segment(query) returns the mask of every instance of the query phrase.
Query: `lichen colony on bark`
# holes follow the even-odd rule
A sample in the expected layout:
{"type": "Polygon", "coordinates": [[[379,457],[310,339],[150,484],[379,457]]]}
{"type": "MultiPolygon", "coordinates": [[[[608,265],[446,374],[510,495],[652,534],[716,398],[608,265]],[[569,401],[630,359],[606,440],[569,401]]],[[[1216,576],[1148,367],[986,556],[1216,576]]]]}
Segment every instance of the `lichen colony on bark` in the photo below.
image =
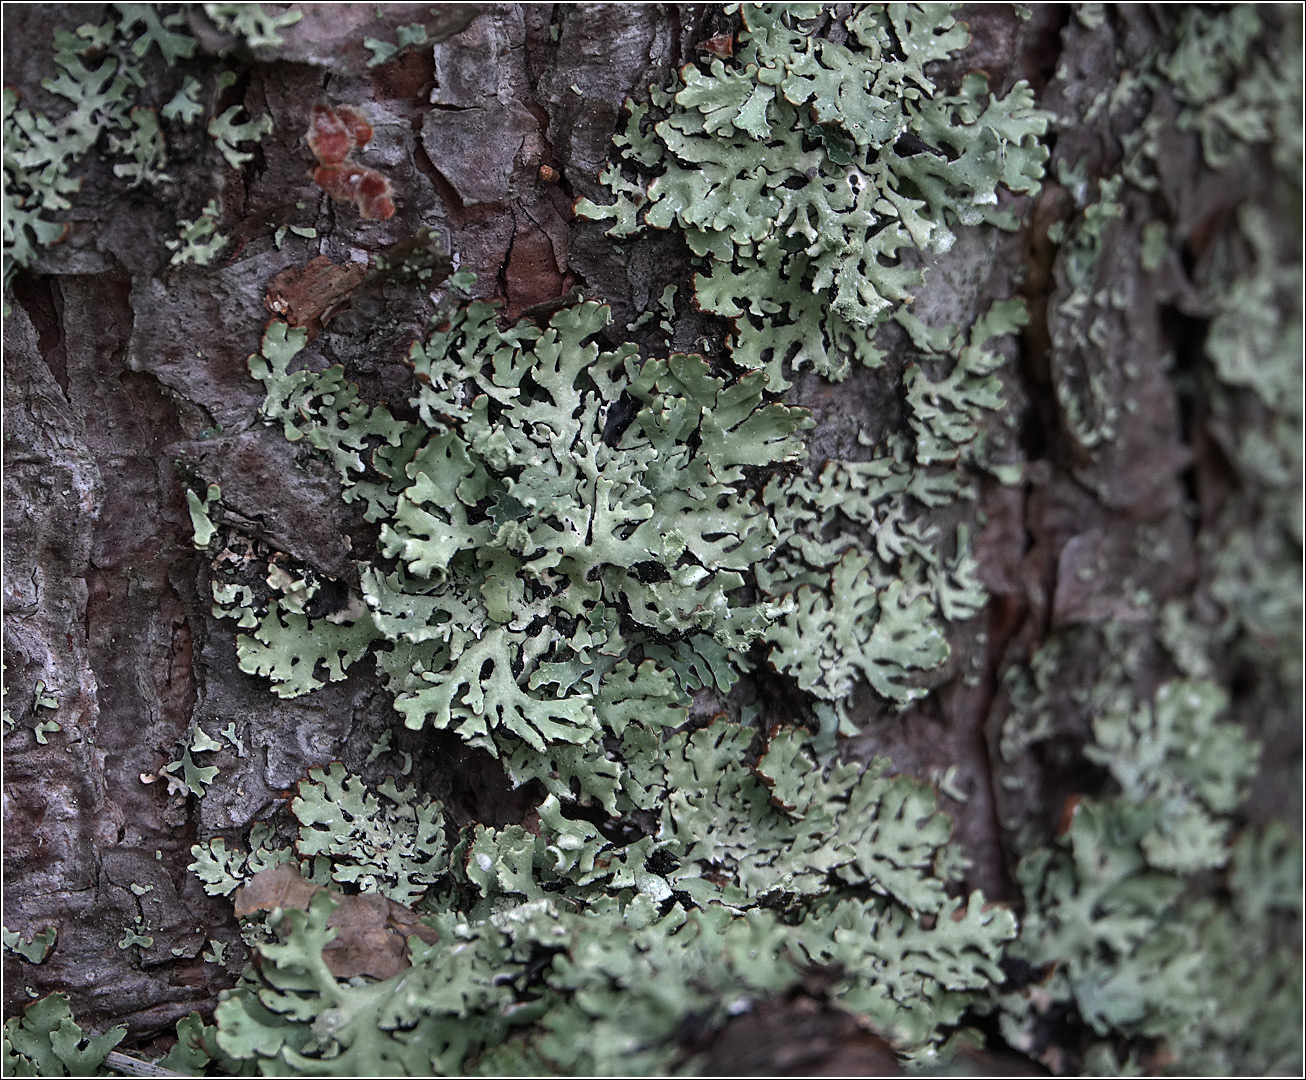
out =
{"type": "Polygon", "coordinates": [[[190,1074],[426,1075],[898,1069],[1120,1073],[1299,1071],[1301,984],[1301,243],[1289,228],[1302,194],[1301,12],[1271,7],[1152,9],[1095,5],[354,5],[112,4],[5,8],[5,1072],[84,1074],[123,1050],[190,1074]]]}

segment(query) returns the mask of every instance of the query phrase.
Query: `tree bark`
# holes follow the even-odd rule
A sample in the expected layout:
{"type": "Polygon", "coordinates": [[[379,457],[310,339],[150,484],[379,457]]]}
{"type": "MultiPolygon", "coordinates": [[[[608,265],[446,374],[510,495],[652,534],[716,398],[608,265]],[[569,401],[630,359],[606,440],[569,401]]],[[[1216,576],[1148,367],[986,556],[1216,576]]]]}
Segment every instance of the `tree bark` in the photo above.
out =
{"type": "MultiPolygon", "coordinates": [[[[607,202],[600,180],[626,100],[704,56],[698,45],[738,25],[713,5],[499,5],[431,7],[426,44],[370,67],[363,38],[387,38],[419,15],[401,5],[307,6],[278,47],[242,57],[193,4],[186,17],[202,47],[183,71],[230,66],[238,77],[220,101],[274,121],[249,163],[214,170],[201,145],[170,145],[172,183],[132,191],[91,155],[66,238],[15,276],[4,338],[5,702],[16,723],[4,742],[5,925],[27,936],[55,925],[59,943],[40,965],[4,954],[6,1016],[34,997],[66,990],[84,1027],[122,1022],[147,1039],[233,984],[245,959],[230,903],[207,896],[188,867],[191,845],[219,834],[234,841],[277,811],[309,768],[337,759],[368,776],[367,751],[393,723],[389,696],[366,664],[308,697],[281,701],[235,666],[234,628],[211,615],[208,557],[192,546],[186,491],[220,483],[229,525],[331,576],[356,577],[351,554],[376,548],[376,532],[326,469],[256,419],[263,392],[246,367],[280,295],[312,329],[315,363],[342,363],[367,400],[402,398],[407,345],[425,330],[430,297],[349,272],[428,228],[510,320],[580,292],[611,305],[617,328],[634,322],[674,282],[689,296],[690,253],[672,232],[620,247],[571,211],[577,197],[607,202]],[[390,220],[368,221],[315,187],[305,134],[314,104],[329,101],[363,109],[376,132],[362,159],[389,178],[398,210],[390,220]],[[195,723],[235,730],[213,759],[220,773],[201,799],[159,777],[195,723]],[[170,267],[165,242],[215,194],[229,245],[211,267],[170,267]],[[34,704],[37,679],[58,699],[55,709],[34,704]],[[37,723],[59,723],[38,741],[37,723]]],[[[1202,592],[1213,570],[1202,545],[1236,482],[1193,376],[1213,312],[1197,286],[1216,238],[1234,228],[1237,207],[1268,203],[1270,169],[1211,170],[1192,132],[1162,130],[1155,191],[1125,190],[1121,219],[1108,231],[1097,285],[1120,296],[1094,349],[1131,358],[1133,411],[1118,413],[1112,438],[1086,446],[1057,398],[1057,374],[1096,362],[1066,342],[1067,270],[1055,236],[1079,214],[1074,186],[1113,175],[1138,117],[1098,102],[1154,47],[1168,43],[1177,17],[1160,8],[1114,8],[1095,26],[1063,5],[1037,5],[1028,19],[1001,4],[963,9],[972,44],[935,74],[942,87],[983,69],[998,96],[1024,78],[1060,121],[1043,193],[1012,202],[1023,222],[1015,232],[971,229],[930,268],[933,321],[967,324],[992,300],[1023,294],[1032,316],[1008,375],[1008,421],[1020,443],[1025,483],[981,485],[977,558],[991,599],[985,615],[955,628],[947,677],[931,697],[899,716],[864,689],[855,712],[863,728],[842,749],[854,761],[886,754],[898,771],[935,779],[957,768],[943,800],[971,862],[966,884],[1018,908],[1016,831],[1053,832],[1067,798],[1102,786],[1077,751],[1089,736],[1081,712],[1058,705],[1052,751],[1007,763],[998,748],[1010,702],[1003,676],[1062,628],[1129,621],[1133,591],[1146,586],[1156,605],[1202,592]],[[1166,221],[1171,242],[1156,272],[1139,273],[1139,240],[1148,221],[1166,221]]],[[[464,822],[519,823],[534,804],[488,759],[449,739],[400,731],[395,749],[415,754],[415,778],[464,822]]],[[[1298,812],[1296,703],[1266,708],[1277,689],[1252,667],[1232,660],[1218,676],[1236,691],[1232,714],[1269,747],[1249,820],[1298,812]]],[[[6,76],[31,104],[59,105],[43,90],[54,30],[104,19],[97,6],[34,5],[5,11],[6,76]]],[[[813,410],[812,460],[844,456],[865,416],[887,408],[875,372],[857,372],[845,385],[801,376],[788,399],[813,410]]],[[[725,325],[681,302],[670,339],[677,350],[722,349],[725,325]]],[[[788,689],[763,671],[745,688],[783,720],[788,689]]],[[[840,1015],[827,1030],[832,1047],[858,1043],[840,1015]]],[[[1138,675],[1143,684],[1165,677],[1159,649],[1138,675]]]]}

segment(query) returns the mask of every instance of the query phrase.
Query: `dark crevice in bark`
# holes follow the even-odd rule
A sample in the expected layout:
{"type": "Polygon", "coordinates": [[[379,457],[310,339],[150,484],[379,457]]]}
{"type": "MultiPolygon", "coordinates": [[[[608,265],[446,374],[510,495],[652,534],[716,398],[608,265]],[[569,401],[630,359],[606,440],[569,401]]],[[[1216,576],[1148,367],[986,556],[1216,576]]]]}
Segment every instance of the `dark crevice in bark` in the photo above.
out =
{"type": "Polygon", "coordinates": [[[57,293],[53,279],[19,273],[13,283],[13,300],[25,309],[37,333],[39,351],[67,400],[69,391],[66,356],[57,293]]]}
{"type": "Polygon", "coordinates": [[[1184,444],[1192,449],[1189,462],[1180,477],[1187,502],[1195,508],[1202,505],[1201,482],[1199,478],[1200,463],[1204,458],[1208,461],[1213,448],[1204,435],[1207,410],[1201,385],[1205,363],[1205,342],[1209,321],[1186,314],[1173,306],[1165,305],[1160,310],[1162,332],[1172,345],[1175,358],[1175,372],[1172,380],[1179,419],[1179,431],[1184,444]]]}

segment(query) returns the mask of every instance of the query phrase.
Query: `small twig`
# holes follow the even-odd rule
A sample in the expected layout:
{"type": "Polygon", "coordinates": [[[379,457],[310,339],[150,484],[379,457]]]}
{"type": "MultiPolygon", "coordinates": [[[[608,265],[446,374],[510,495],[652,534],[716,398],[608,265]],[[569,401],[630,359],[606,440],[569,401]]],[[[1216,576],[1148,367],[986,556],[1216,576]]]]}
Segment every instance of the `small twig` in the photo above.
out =
{"type": "Polygon", "coordinates": [[[118,1051],[110,1051],[106,1057],[105,1064],[108,1068],[122,1075],[144,1077],[186,1077],[188,1074],[178,1072],[118,1051]]]}

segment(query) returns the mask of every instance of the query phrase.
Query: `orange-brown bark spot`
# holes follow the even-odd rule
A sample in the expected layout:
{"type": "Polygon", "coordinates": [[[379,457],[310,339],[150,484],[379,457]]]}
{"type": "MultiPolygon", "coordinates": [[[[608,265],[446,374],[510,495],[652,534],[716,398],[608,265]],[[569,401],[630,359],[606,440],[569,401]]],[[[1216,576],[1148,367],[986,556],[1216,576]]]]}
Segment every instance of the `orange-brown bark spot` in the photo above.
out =
{"type": "Polygon", "coordinates": [[[539,228],[523,228],[516,233],[510,249],[505,273],[509,316],[513,318],[525,309],[559,296],[564,290],[564,274],[560,271],[552,244],[546,234],[539,228]]]}
{"type": "Polygon", "coordinates": [[[320,254],[303,267],[291,267],[273,277],[268,285],[264,302],[268,310],[286,320],[290,325],[304,327],[315,336],[324,321],[345,302],[367,273],[367,267],[359,263],[336,263],[320,254]]]}
{"type": "Polygon", "coordinates": [[[715,36],[697,44],[696,49],[724,59],[730,59],[733,55],[734,39],[732,34],[727,33],[715,36]]]}

